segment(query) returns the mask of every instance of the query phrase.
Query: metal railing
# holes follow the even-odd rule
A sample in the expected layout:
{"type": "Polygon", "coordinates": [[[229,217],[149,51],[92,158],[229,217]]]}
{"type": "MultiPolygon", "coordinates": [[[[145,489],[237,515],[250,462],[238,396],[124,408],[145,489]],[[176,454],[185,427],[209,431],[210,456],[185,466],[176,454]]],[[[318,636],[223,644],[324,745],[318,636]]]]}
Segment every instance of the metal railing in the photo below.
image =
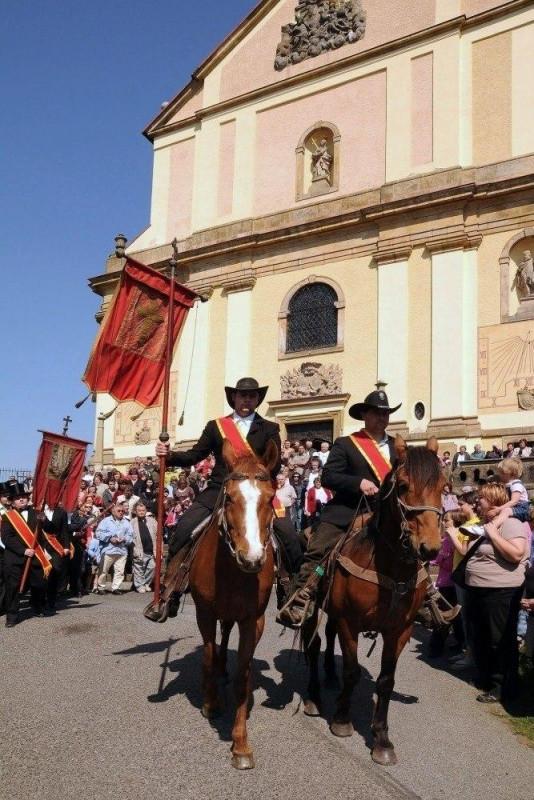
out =
{"type": "Polygon", "coordinates": [[[12,477],[16,477],[19,482],[23,482],[27,477],[33,475],[33,470],[25,468],[17,467],[6,468],[0,468],[0,482],[4,482],[8,480],[12,477]]]}

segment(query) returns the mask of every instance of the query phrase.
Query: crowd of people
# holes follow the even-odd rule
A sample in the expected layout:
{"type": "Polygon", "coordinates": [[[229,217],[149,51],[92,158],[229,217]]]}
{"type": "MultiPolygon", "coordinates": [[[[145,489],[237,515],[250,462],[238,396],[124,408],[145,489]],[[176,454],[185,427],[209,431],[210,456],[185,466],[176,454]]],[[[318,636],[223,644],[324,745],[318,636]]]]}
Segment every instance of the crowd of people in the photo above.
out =
{"type": "MultiPolygon", "coordinates": [[[[442,500],[445,519],[442,548],[435,562],[437,587],[451,604],[459,603],[463,610],[451,625],[454,648],[445,648],[450,631],[446,626],[433,631],[429,641],[429,657],[449,657],[452,668],[472,667],[483,693],[478,696],[489,703],[513,692],[517,680],[518,644],[532,657],[534,653],[534,517],[525,486],[521,480],[526,443],[522,449],[508,447],[491,480],[453,494],[451,483],[445,486],[442,500]]],[[[161,478],[165,484],[164,540],[170,539],[176,524],[206,486],[214,463],[211,456],[189,469],[170,470],[160,477],[156,458],[136,459],[129,468],[97,470],[90,464],[84,471],[75,511],[55,517],[57,510],[44,509],[44,530],[55,531],[63,549],[63,565],[53,552],[53,579],[46,582],[46,590],[30,579],[32,607],[39,616],[55,613],[57,596],[65,593],[78,598],[89,592],[120,594],[126,571],[133,575],[132,588],[139,593],[151,591],[155,565],[158,487],[161,478]]],[[[333,493],[321,485],[321,473],[329,457],[330,445],[325,441],[286,441],[282,443],[281,468],[277,478],[276,494],[298,534],[315,525],[333,493]]],[[[31,507],[31,477],[20,484],[15,477],[0,486],[0,504],[26,513],[31,507]]],[[[9,591],[3,592],[8,624],[18,622],[18,604],[9,609],[9,591]]],[[[440,457],[446,464],[447,452],[440,457]]],[[[0,552],[5,553],[5,541],[0,552]]]]}
{"type": "Polygon", "coordinates": [[[451,604],[459,603],[463,609],[451,626],[434,630],[430,638],[428,655],[432,658],[447,657],[453,669],[472,669],[474,682],[482,690],[477,699],[481,702],[497,702],[513,698],[517,688],[519,655],[522,650],[532,660],[534,652],[534,510],[530,504],[527,491],[521,480],[523,467],[518,453],[500,460],[495,475],[488,481],[480,481],[477,486],[465,485],[459,493],[453,493],[451,483],[446,485],[443,495],[444,522],[442,548],[435,562],[437,570],[436,586],[451,604]],[[455,641],[454,647],[446,651],[446,644],[451,628],[455,641]]]}

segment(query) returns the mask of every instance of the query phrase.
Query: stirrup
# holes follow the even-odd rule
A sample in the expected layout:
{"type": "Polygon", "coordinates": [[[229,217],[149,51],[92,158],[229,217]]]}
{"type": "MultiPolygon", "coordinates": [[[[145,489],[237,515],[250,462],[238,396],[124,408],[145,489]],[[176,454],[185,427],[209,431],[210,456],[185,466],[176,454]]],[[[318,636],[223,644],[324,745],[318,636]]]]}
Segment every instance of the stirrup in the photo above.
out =
{"type": "Polygon", "coordinates": [[[143,613],[144,617],[151,621],[158,623],[165,623],[170,615],[170,606],[171,600],[170,598],[166,600],[160,599],[159,602],[153,600],[144,608],[143,613]]]}
{"type": "Polygon", "coordinates": [[[441,598],[448,607],[444,610],[440,609],[437,600],[432,596],[425,601],[424,606],[421,610],[426,619],[430,622],[430,627],[438,629],[444,627],[448,627],[458,615],[462,609],[460,605],[451,606],[440,594],[441,598]],[[425,612],[429,613],[427,618],[425,612]]]}
{"type": "Polygon", "coordinates": [[[315,607],[315,599],[308,586],[297,590],[293,593],[285,604],[280,610],[276,617],[276,621],[283,626],[293,629],[300,629],[303,625],[313,614],[315,607]]]}

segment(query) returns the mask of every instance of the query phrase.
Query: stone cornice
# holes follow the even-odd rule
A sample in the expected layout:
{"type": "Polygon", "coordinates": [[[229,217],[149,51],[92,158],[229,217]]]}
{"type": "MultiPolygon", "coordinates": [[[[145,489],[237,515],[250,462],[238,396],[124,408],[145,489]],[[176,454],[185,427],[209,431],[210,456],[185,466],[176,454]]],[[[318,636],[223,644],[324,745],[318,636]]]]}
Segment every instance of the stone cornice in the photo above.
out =
{"type": "Polygon", "coordinates": [[[532,5],[534,0],[513,0],[470,17],[460,15],[427,28],[362,51],[302,73],[266,85],[234,98],[201,109],[191,116],[174,123],[166,122],[180,109],[180,104],[191,96],[207,74],[251,31],[264,14],[267,6],[272,6],[272,0],[267,0],[255,9],[224,41],[193,74],[192,82],[182,89],[173,99],[167,107],[154,118],[142,133],[151,141],[158,136],[167,134],[199,122],[206,117],[223,112],[307,82],[313,82],[322,77],[337,71],[385,56],[391,53],[442,37],[453,32],[461,33],[466,30],[491,22],[532,5]]]}
{"type": "MultiPolygon", "coordinates": [[[[345,256],[355,253],[371,256],[377,264],[406,258],[414,247],[425,247],[430,251],[477,248],[486,230],[479,222],[479,211],[516,195],[519,201],[531,204],[534,187],[534,156],[530,155],[480,167],[456,167],[402,180],[373,190],[322,201],[256,218],[249,218],[196,232],[179,243],[178,280],[199,291],[215,286],[230,286],[245,279],[249,280],[261,274],[252,263],[261,253],[278,247],[281,251],[290,243],[303,243],[328,233],[338,232],[345,238],[345,256]],[[217,259],[236,263],[235,268],[209,271],[210,263],[217,259]],[[450,214],[450,223],[437,227],[431,220],[445,217],[445,213],[450,214]],[[421,223],[416,231],[413,226],[414,220],[421,223]],[[248,265],[244,273],[243,262],[248,265]]],[[[121,261],[112,257],[107,263],[108,273],[90,279],[91,289],[101,295],[112,293],[120,271],[121,261]]],[[[130,254],[137,260],[156,268],[163,268],[173,251],[169,243],[130,254]]],[[[517,222],[506,218],[499,223],[499,229],[517,228],[517,222]]],[[[306,255],[302,251],[298,258],[300,267],[305,263],[306,255]]],[[[521,228],[529,222],[521,221],[521,228]]]]}

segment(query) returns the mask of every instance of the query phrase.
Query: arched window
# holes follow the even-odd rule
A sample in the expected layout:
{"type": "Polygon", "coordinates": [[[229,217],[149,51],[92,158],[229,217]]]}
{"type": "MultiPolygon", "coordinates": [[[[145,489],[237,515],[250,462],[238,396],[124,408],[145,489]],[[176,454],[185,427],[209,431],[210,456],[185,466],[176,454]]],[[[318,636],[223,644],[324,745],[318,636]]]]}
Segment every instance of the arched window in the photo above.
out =
{"type": "Polygon", "coordinates": [[[333,347],[337,346],[338,320],[337,295],[334,289],[326,283],[316,282],[301,287],[293,296],[289,302],[287,321],[287,340],[286,353],[333,347]]]}

